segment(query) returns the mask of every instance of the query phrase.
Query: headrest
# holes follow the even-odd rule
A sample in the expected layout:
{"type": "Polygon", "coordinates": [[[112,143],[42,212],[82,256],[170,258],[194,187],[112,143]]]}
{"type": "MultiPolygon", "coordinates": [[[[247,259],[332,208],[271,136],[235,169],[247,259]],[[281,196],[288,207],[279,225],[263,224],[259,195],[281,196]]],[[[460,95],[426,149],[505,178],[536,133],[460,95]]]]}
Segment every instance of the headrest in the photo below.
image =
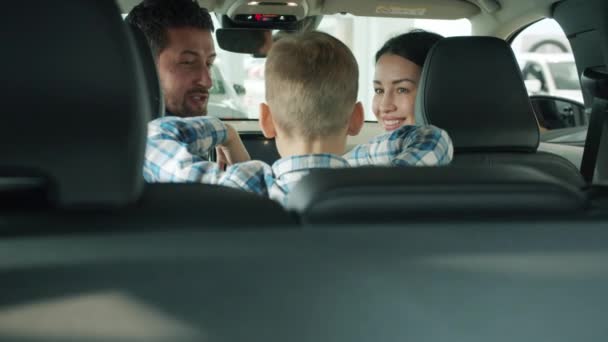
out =
{"type": "Polygon", "coordinates": [[[539,142],[539,134],[538,125],[517,62],[509,45],[503,40],[491,37],[453,37],[440,40],[430,51],[425,62],[418,88],[415,111],[417,123],[434,125],[446,130],[452,138],[456,152],[482,152],[487,151],[536,152],[539,142]]]}
{"type": "Polygon", "coordinates": [[[164,116],[165,111],[164,104],[164,100],[160,85],[158,74],[155,63],[154,56],[146,37],[142,31],[136,26],[132,24],[127,24],[132,32],[137,52],[140,56],[141,60],[147,87],[148,87],[150,105],[152,109],[151,116],[151,120],[164,116]]]}
{"type": "Polygon", "coordinates": [[[49,202],[57,207],[120,206],[138,199],[143,187],[142,167],[146,137],[146,123],[151,110],[140,62],[134,52],[132,37],[126,26],[114,1],[100,0],[58,0],[49,5],[27,2],[12,2],[4,12],[0,26],[0,39],[5,48],[0,69],[3,81],[1,85],[2,107],[0,130],[0,190],[44,184],[49,202]],[[28,181],[26,185],[18,184],[24,180],[28,181]]]}

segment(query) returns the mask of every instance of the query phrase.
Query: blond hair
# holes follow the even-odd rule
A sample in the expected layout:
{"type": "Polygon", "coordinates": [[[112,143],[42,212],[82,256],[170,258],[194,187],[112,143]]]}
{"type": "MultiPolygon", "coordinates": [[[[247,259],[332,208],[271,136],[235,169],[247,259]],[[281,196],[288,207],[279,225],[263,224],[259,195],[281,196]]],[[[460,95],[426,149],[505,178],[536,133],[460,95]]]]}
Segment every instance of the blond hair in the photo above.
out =
{"type": "Polygon", "coordinates": [[[291,136],[310,139],[337,134],[346,128],[357,99],[358,87],[358,66],[355,58],[347,46],[332,36],[318,31],[284,36],[275,43],[268,54],[265,70],[266,99],[276,123],[291,136]]]}

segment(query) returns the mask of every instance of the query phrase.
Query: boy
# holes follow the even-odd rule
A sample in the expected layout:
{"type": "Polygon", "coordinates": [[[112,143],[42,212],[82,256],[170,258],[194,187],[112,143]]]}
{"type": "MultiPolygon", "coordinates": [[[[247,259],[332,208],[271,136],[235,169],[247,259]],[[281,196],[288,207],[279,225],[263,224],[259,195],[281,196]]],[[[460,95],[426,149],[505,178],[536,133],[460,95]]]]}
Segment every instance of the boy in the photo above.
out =
{"type": "Polygon", "coordinates": [[[144,169],[145,180],[152,182],[197,182],[224,185],[258,193],[284,203],[287,195],[299,179],[315,168],[336,168],[366,165],[445,165],[452,160],[453,148],[447,133],[435,127],[406,126],[373,139],[367,144],[358,146],[345,156],[341,156],[345,151],[347,136],[358,134],[363,125],[364,117],[362,104],[356,101],[358,90],[358,65],[350,50],[339,40],[319,31],[285,36],[274,44],[268,55],[265,71],[267,102],[260,105],[260,123],[263,134],[268,138],[274,138],[281,158],[271,166],[259,161],[247,161],[249,157],[235,129],[212,117],[187,118],[167,117],[149,123],[148,144],[144,169]],[[200,157],[216,146],[223,152],[230,166],[224,171],[217,165],[200,157]]]}

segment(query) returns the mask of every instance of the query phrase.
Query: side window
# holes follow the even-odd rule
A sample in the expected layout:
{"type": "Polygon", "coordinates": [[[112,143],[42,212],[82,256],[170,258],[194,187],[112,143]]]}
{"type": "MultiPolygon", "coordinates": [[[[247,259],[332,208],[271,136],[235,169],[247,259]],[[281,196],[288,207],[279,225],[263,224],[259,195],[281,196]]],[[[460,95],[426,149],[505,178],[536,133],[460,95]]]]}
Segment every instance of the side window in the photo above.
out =
{"type": "Polygon", "coordinates": [[[519,33],[512,42],[512,48],[517,58],[528,93],[531,97],[531,102],[540,125],[541,135],[541,140],[549,142],[564,142],[575,145],[584,144],[584,134],[574,134],[571,141],[559,133],[585,131],[588,119],[584,106],[579,76],[570,44],[559,24],[554,19],[544,19],[529,26],[519,33]]]}

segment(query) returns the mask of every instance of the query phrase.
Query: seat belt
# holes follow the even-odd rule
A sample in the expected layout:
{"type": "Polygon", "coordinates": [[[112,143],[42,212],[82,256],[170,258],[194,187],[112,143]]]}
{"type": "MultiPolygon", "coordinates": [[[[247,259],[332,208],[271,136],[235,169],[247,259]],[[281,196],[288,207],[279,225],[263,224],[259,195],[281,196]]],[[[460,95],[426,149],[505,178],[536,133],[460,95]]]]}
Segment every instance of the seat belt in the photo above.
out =
{"type": "Polygon", "coordinates": [[[600,145],[608,112],[608,71],[605,66],[586,68],[581,75],[581,83],[583,87],[589,94],[593,96],[593,103],[589,121],[587,133],[581,166],[581,174],[587,183],[592,184],[597,162],[600,145]]]}

